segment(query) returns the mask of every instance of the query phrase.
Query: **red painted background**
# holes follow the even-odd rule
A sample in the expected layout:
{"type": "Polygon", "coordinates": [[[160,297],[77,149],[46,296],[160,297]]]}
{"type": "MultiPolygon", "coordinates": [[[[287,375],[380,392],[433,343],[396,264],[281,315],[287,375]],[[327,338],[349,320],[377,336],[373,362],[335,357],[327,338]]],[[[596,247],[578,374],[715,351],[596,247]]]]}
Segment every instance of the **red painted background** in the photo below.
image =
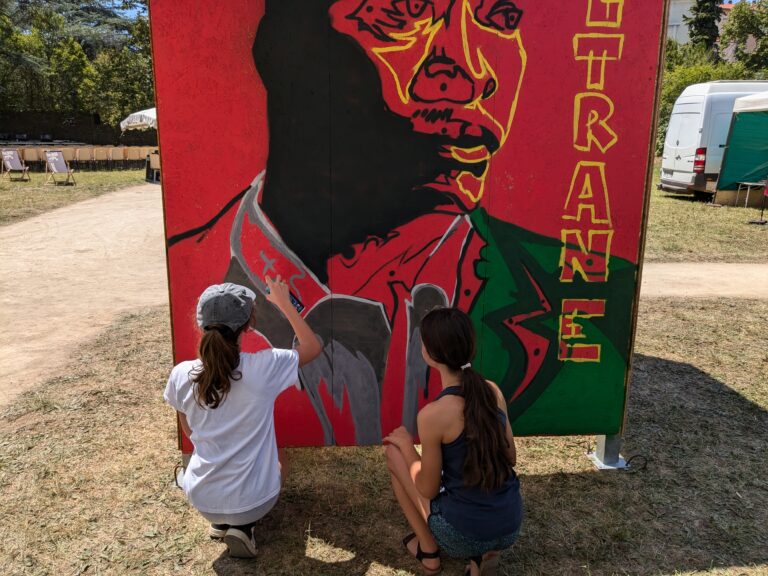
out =
{"type": "MultiPolygon", "coordinates": [[[[224,202],[246,187],[265,166],[268,150],[265,93],[250,53],[263,8],[263,0],[227,0],[220,2],[179,2],[171,0],[152,0],[150,4],[167,237],[198,226],[218,211],[224,202]]],[[[560,238],[562,208],[576,161],[586,158],[572,147],[574,95],[585,90],[586,64],[573,61],[573,34],[591,32],[584,24],[588,0],[520,0],[525,13],[520,29],[528,60],[510,137],[491,164],[485,207],[493,215],[544,235],[560,238]],[[514,198],[505,199],[503,190],[515,188],[514,198]],[[513,170],[502,170],[510,162],[519,167],[513,170]]],[[[626,0],[621,31],[625,36],[622,61],[607,63],[605,92],[609,94],[617,110],[610,122],[620,141],[601,158],[606,162],[614,230],[612,254],[637,263],[642,221],[643,192],[649,151],[663,1],[626,0]]],[[[229,227],[234,215],[234,209],[207,236],[205,242],[185,241],[170,250],[169,259],[175,361],[195,357],[198,334],[194,313],[197,297],[208,284],[222,281],[229,262],[229,227]]],[[[322,437],[314,418],[301,418],[309,407],[300,392],[290,392],[280,398],[277,411],[278,434],[282,443],[310,443],[322,437]]]]}

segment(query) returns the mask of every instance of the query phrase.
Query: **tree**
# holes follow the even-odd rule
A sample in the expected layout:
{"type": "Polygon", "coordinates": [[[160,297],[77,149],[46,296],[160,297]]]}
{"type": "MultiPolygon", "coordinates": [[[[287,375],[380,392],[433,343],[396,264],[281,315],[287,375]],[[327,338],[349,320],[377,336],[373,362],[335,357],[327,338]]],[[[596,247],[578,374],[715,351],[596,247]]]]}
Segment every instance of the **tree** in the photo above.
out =
{"type": "Polygon", "coordinates": [[[126,47],[119,49],[103,50],[94,61],[96,76],[91,99],[93,110],[98,111],[103,121],[108,124],[117,125],[128,113],[154,106],[154,91],[151,58],[139,51],[134,51],[126,47]]]}
{"type": "Polygon", "coordinates": [[[143,16],[146,12],[146,0],[2,0],[14,14],[14,22],[23,32],[39,26],[42,20],[55,18],[61,21],[59,41],[70,36],[79,42],[91,61],[100,50],[108,47],[115,48],[121,47],[130,41],[130,30],[134,23],[135,15],[143,16]]]}
{"type": "Polygon", "coordinates": [[[703,45],[690,43],[681,44],[672,39],[668,39],[666,45],[664,65],[665,72],[669,72],[679,67],[687,67],[705,65],[712,63],[711,53],[703,45]]]}
{"type": "Polygon", "coordinates": [[[109,124],[116,125],[127,113],[152,106],[154,98],[149,29],[146,0],[0,0],[0,112],[31,111],[96,112],[109,124]]]}
{"type": "Polygon", "coordinates": [[[743,64],[747,69],[757,72],[768,72],[768,0],[758,0],[753,3],[740,2],[735,4],[724,26],[721,42],[722,46],[732,47],[735,59],[743,64]],[[754,47],[750,47],[750,42],[754,42],[754,47]]]}
{"type": "Polygon", "coordinates": [[[72,38],[67,38],[54,49],[50,59],[49,71],[50,91],[53,97],[53,109],[60,111],[70,111],[74,112],[85,109],[83,105],[92,93],[96,77],[96,73],[79,42],[72,38]]]}
{"type": "Polygon", "coordinates": [[[723,11],[720,5],[723,0],[696,0],[694,4],[691,8],[691,16],[683,16],[684,20],[688,27],[690,40],[694,44],[701,44],[708,50],[714,52],[716,48],[716,42],[719,36],[718,23],[722,17],[723,11]]]}

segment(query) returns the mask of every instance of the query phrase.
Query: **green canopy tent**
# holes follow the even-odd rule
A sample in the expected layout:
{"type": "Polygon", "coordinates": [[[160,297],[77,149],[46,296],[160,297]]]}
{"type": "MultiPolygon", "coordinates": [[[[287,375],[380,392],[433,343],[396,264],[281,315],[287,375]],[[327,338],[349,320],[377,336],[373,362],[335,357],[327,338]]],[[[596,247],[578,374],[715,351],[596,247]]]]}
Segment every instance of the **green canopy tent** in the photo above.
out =
{"type": "MultiPolygon", "coordinates": [[[[737,190],[740,182],[757,182],[765,180],[768,176],[768,91],[739,98],[735,101],[730,129],[717,187],[719,190],[737,190]]],[[[758,200],[756,194],[754,200],[758,200]]]]}

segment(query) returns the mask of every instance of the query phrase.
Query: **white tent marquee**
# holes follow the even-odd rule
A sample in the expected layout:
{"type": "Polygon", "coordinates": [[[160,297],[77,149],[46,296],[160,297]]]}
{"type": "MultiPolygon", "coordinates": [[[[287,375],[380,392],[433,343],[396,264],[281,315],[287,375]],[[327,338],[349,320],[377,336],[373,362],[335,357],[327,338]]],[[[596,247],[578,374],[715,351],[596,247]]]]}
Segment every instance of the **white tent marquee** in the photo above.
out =
{"type": "Polygon", "coordinates": [[[156,108],[145,109],[131,114],[119,123],[122,131],[136,129],[142,129],[157,128],[157,121],[156,108]]]}
{"type": "Polygon", "coordinates": [[[768,92],[759,92],[756,94],[752,94],[738,98],[736,100],[733,104],[733,112],[765,112],[768,108],[768,92]]]}

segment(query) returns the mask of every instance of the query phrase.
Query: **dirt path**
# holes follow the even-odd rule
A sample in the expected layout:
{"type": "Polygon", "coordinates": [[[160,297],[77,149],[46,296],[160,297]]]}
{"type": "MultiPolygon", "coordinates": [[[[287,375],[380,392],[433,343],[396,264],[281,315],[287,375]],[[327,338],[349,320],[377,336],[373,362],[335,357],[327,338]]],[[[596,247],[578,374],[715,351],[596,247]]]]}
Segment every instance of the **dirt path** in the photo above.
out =
{"type": "MultiPolygon", "coordinates": [[[[1,407],[21,392],[38,384],[64,364],[73,349],[80,343],[92,337],[122,314],[140,307],[164,304],[168,302],[160,187],[153,185],[144,185],[125,189],[49,212],[22,222],[0,228],[0,403],[1,407]]],[[[715,297],[734,298],[768,298],[768,264],[647,263],[644,267],[642,293],[643,298],[667,296],[695,298],[715,297]]]]}
{"type": "Polygon", "coordinates": [[[710,297],[768,299],[768,264],[741,263],[646,263],[643,267],[643,278],[641,292],[642,298],[663,297],[712,298],[710,297]]]}
{"type": "Polygon", "coordinates": [[[163,304],[168,299],[163,236],[163,225],[160,186],[148,184],[125,189],[61,208],[13,225],[0,227],[0,376],[0,405],[6,404],[20,392],[39,383],[64,363],[75,346],[110,325],[121,314],[139,307],[163,304]]]}

